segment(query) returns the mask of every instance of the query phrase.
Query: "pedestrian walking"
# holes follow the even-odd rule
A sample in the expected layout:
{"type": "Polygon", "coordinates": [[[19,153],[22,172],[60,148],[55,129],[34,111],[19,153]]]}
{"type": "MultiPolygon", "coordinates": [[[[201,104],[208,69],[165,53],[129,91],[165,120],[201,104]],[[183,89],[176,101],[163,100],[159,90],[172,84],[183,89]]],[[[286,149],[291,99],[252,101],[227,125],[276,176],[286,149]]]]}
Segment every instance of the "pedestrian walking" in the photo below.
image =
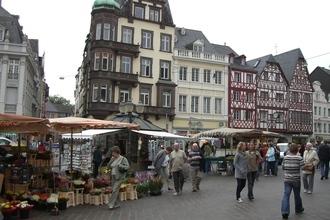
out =
{"type": "Polygon", "coordinates": [[[326,179],[328,179],[329,171],[330,152],[330,148],[328,144],[324,142],[324,143],[321,144],[318,149],[318,155],[320,160],[320,164],[321,180],[326,179]]]}
{"type": "Polygon", "coordinates": [[[188,161],[190,165],[190,171],[192,183],[192,191],[195,192],[199,191],[200,189],[200,183],[202,178],[201,175],[201,166],[202,154],[200,149],[197,143],[193,143],[190,150],[188,152],[188,161]]]}
{"type": "Polygon", "coordinates": [[[280,160],[280,150],[279,146],[275,145],[273,145],[275,153],[274,157],[275,156],[274,174],[276,177],[278,173],[278,168],[280,160]]]}
{"type": "Polygon", "coordinates": [[[303,172],[303,177],[304,193],[312,194],[313,190],[314,180],[315,169],[317,165],[319,162],[319,158],[315,150],[312,147],[314,146],[310,143],[307,143],[305,149],[303,156],[304,163],[303,172]]]}
{"type": "Polygon", "coordinates": [[[93,153],[93,177],[96,178],[98,177],[98,174],[99,168],[102,162],[102,157],[101,146],[97,146],[93,153]]]}
{"type": "Polygon", "coordinates": [[[184,183],[184,176],[183,171],[184,165],[187,160],[187,156],[186,156],[185,152],[179,149],[180,147],[178,143],[175,143],[173,146],[174,150],[171,152],[170,157],[170,171],[172,174],[174,182],[175,192],[173,195],[177,196],[182,194],[182,191],[184,183]]]}
{"type": "Polygon", "coordinates": [[[263,164],[260,164],[264,166],[263,167],[264,175],[267,175],[268,174],[268,170],[266,157],[268,149],[268,147],[267,143],[263,143],[263,144],[260,150],[260,153],[263,159],[263,164]]]}
{"type": "Polygon", "coordinates": [[[155,158],[153,163],[155,168],[155,171],[161,178],[164,185],[166,183],[167,188],[169,191],[173,189],[170,186],[169,173],[169,169],[168,165],[169,165],[170,156],[169,156],[172,151],[172,148],[170,147],[166,147],[166,148],[159,151],[155,158]]]}
{"type": "Polygon", "coordinates": [[[291,144],[289,148],[289,152],[283,159],[282,167],[284,171],[284,193],[282,201],[281,211],[283,219],[287,219],[290,213],[290,196],[293,189],[294,193],[295,209],[296,214],[301,214],[304,210],[300,194],[301,184],[301,169],[304,165],[303,158],[298,154],[299,146],[295,144],[291,144]]]}
{"type": "Polygon", "coordinates": [[[261,162],[262,158],[260,154],[256,149],[256,147],[254,143],[251,143],[248,152],[247,150],[248,166],[248,171],[247,175],[248,185],[248,196],[249,200],[253,200],[254,198],[253,187],[254,189],[254,183],[257,177],[259,162],[260,160],[261,162]]]}
{"type": "Polygon", "coordinates": [[[126,174],[129,168],[129,163],[127,159],[123,156],[121,154],[120,148],[116,146],[111,149],[112,153],[112,157],[109,163],[108,164],[108,168],[112,169],[111,170],[111,175],[112,193],[108,205],[110,210],[121,207],[118,203],[118,200],[120,187],[123,181],[125,180],[126,174]]]}
{"type": "Polygon", "coordinates": [[[265,175],[266,176],[271,176],[275,175],[275,165],[276,161],[275,154],[275,150],[273,146],[269,145],[266,156],[267,166],[267,171],[265,175]]]}
{"type": "Polygon", "coordinates": [[[245,188],[246,184],[247,175],[248,169],[248,160],[246,152],[245,154],[246,147],[245,143],[241,142],[240,142],[237,147],[237,151],[234,159],[235,175],[235,177],[237,181],[236,198],[237,202],[242,203],[243,201],[241,197],[241,193],[244,188],[245,188]]]}

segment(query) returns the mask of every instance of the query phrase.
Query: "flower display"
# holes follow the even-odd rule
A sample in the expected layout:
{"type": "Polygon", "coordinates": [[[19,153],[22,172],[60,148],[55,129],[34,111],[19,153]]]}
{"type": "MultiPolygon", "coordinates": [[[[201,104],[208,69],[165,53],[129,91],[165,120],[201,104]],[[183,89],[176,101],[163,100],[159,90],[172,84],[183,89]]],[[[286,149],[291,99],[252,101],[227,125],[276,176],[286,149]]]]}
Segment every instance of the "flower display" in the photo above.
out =
{"type": "Polygon", "coordinates": [[[28,201],[23,201],[16,205],[16,207],[20,210],[31,210],[33,207],[33,205],[28,204],[28,201]]]}
{"type": "Polygon", "coordinates": [[[95,180],[94,181],[94,187],[97,188],[101,188],[106,187],[110,185],[110,181],[107,179],[103,178],[99,178],[95,180]]]}
{"type": "Polygon", "coordinates": [[[0,204],[0,208],[2,213],[5,214],[10,214],[16,211],[16,206],[14,205],[10,202],[7,202],[0,204]]]}

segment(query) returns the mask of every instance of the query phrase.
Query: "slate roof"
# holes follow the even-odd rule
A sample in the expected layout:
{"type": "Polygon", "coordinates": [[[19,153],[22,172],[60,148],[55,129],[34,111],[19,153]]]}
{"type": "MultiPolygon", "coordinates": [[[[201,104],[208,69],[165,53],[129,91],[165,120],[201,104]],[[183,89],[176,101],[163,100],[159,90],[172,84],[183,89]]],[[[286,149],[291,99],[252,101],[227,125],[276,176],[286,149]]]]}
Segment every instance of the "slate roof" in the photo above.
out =
{"type": "Polygon", "coordinates": [[[176,28],[175,31],[176,37],[177,39],[175,44],[175,48],[179,49],[192,50],[193,48],[193,43],[198,40],[203,40],[204,42],[204,50],[206,53],[215,54],[216,52],[215,48],[214,47],[209,41],[203,33],[204,32],[196,30],[188,29],[184,28],[185,32],[184,36],[181,32],[182,28],[176,28]]]}
{"type": "Polygon", "coordinates": [[[15,43],[19,44],[22,43],[24,34],[23,36],[22,28],[19,23],[18,19],[19,17],[11,14],[1,6],[0,7],[0,25],[4,27],[5,27],[5,29],[9,31],[10,36],[9,40],[11,43],[15,43]]]}
{"type": "Polygon", "coordinates": [[[220,54],[226,55],[233,54],[236,56],[238,56],[238,55],[231,47],[223,45],[213,44],[212,44],[217,53],[220,54]]]}
{"type": "Polygon", "coordinates": [[[247,58],[243,55],[239,56],[234,58],[234,62],[230,64],[230,67],[233,69],[238,69],[243,71],[254,72],[256,73],[258,71],[256,70],[251,66],[246,63],[244,64],[242,64],[242,59],[246,60],[245,59],[247,58]]]}
{"type": "Polygon", "coordinates": [[[310,76],[311,82],[319,81],[321,84],[321,88],[325,93],[326,99],[329,101],[328,97],[330,93],[330,70],[323,67],[317,67],[311,74],[310,76]]]}
{"type": "Polygon", "coordinates": [[[37,55],[39,54],[39,43],[38,39],[29,39],[30,44],[33,52],[37,55]]]}
{"type": "Polygon", "coordinates": [[[280,65],[288,81],[291,81],[293,77],[295,68],[298,60],[301,59],[305,59],[299,47],[296,49],[292,50],[275,56],[275,58],[280,65]]]}
{"type": "Polygon", "coordinates": [[[261,74],[263,71],[265,67],[268,62],[277,63],[272,54],[270,54],[268,55],[251,60],[247,62],[247,64],[256,70],[258,74],[261,74]]]}

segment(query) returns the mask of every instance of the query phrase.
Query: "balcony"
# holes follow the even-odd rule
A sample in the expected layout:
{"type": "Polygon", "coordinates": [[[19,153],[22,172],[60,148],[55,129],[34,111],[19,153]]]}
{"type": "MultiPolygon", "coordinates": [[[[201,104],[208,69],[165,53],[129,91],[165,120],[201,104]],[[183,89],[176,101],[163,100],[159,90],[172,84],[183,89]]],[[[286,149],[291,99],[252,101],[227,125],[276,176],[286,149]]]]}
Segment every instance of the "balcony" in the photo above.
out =
{"type": "Polygon", "coordinates": [[[90,102],[88,106],[87,113],[88,115],[92,115],[97,118],[103,119],[112,114],[115,113],[119,112],[119,104],[117,103],[110,103],[94,102],[90,102]]]}
{"type": "Polygon", "coordinates": [[[220,63],[228,63],[228,58],[224,55],[218,55],[206,53],[191,51],[193,50],[175,50],[174,55],[174,56],[179,57],[191,59],[203,60],[208,61],[220,63]]]}
{"type": "Polygon", "coordinates": [[[120,42],[112,41],[98,40],[96,40],[92,42],[92,47],[95,48],[110,48],[116,52],[121,52],[134,54],[135,57],[138,57],[140,50],[139,52],[140,45],[129,44],[120,42]]]}
{"type": "Polygon", "coordinates": [[[90,76],[91,79],[106,79],[111,80],[118,83],[118,84],[122,83],[127,84],[131,84],[135,87],[137,87],[138,83],[139,83],[137,74],[119,72],[101,71],[92,71],[91,75],[90,76]]]}
{"type": "Polygon", "coordinates": [[[147,115],[165,116],[167,115],[169,117],[173,118],[175,115],[175,108],[155,107],[157,106],[145,106],[143,115],[144,114],[147,115]]]}

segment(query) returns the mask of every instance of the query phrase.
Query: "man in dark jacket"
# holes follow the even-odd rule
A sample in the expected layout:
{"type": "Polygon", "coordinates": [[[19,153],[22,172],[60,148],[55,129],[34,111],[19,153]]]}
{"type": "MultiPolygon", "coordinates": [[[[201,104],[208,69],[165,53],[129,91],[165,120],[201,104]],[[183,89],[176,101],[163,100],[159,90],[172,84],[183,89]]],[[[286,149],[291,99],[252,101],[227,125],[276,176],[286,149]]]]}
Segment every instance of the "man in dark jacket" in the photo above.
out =
{"type": "Polygon", "coordinates": [[[102,160],[102,153],[100,148],[102,147],[100,146],[96,146],[98,147],[94,150],[93,155],[93,177],[96,178],[98,177],[98,171],[100,164],[101,166],[102,160]]]}
{"type": "Polygon", "coordinates": [[[330,148],[328,144],[326,143],[324,143],[320,145],[318,150],[318,154],[320,161],[321,179],[322,181],[325,177],[325,179],[328,179],[329,171],[330,152],[330,148]]]}

